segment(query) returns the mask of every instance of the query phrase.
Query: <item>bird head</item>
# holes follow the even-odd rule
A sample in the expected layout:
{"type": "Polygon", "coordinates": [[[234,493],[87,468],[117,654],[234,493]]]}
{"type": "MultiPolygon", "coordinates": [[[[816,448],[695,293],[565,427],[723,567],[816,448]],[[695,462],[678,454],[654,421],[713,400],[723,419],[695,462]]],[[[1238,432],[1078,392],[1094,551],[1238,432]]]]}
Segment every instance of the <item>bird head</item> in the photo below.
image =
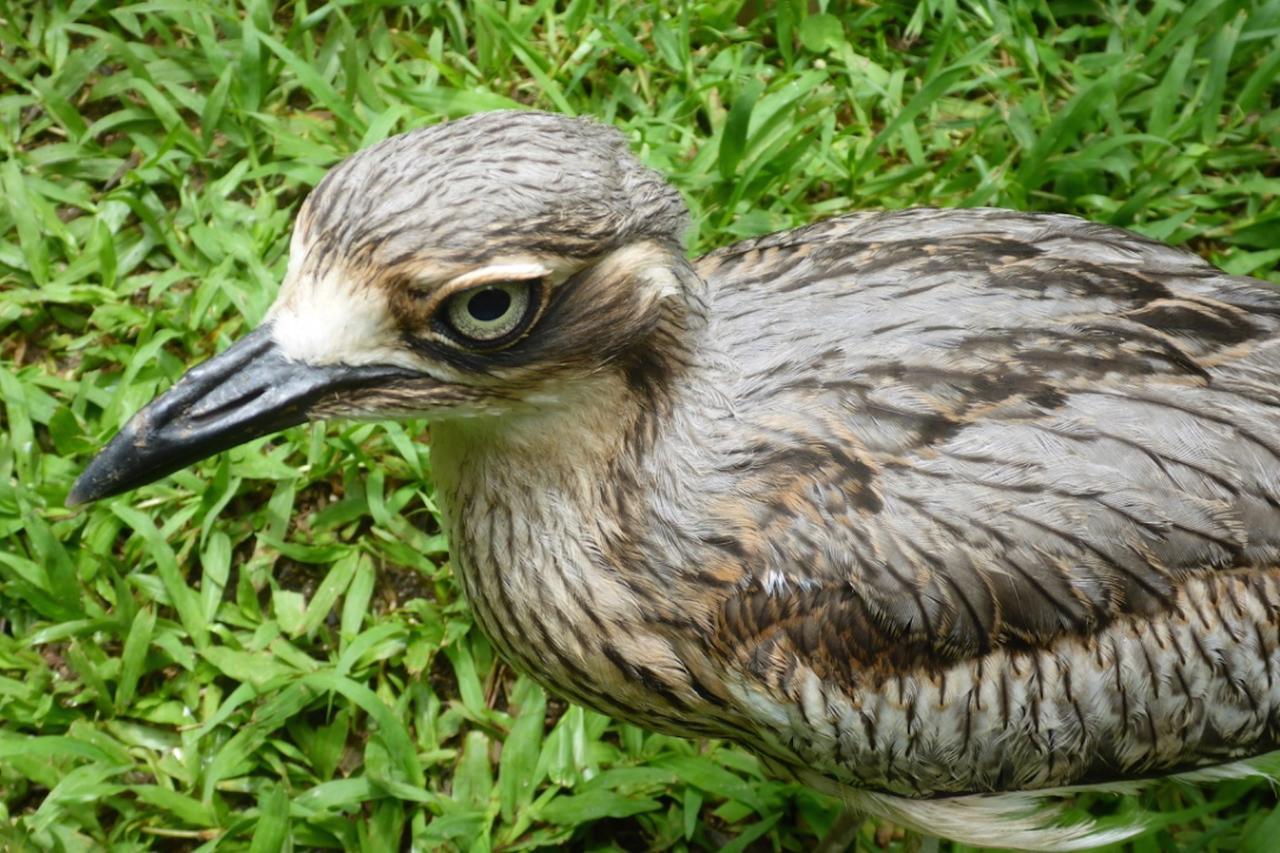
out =
{"type": "Polygon", "coordinates": [[[686,322],[696,277],[684,258],[682,240],[689,217],[680,196],[663,178],[632,157],[620,132],[595,122],[542,113],[495,111],[399,135],[357,153],[335,167],[315,188],[298,212],[282,289],[262,325],[217,356],[188,371],[172,388],[138,412],[85,469],[67,499],[72,505],[129,491],[215,453],[307,420],[336,417],[499,418],[570,398],[572,389],[605,372],[661,360],[651,341],[666,322],[686,322]]]}

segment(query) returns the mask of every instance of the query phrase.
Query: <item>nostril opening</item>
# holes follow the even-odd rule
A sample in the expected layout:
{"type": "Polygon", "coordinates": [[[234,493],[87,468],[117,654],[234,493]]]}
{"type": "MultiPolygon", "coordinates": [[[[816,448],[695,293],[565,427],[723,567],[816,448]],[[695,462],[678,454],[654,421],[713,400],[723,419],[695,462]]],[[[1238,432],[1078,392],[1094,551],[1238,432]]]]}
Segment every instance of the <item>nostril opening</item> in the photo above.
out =
{"type": "Polygon", "coordinates": [[[237,409],[243,408],[266,393],[268,388],[264,385],[249,388],[239,395],[217,401],[207,400],[201,401],[206,405],[199,405],[191,409],[188,413],[188,420],[198,423],[216,419],[237,409]]]}

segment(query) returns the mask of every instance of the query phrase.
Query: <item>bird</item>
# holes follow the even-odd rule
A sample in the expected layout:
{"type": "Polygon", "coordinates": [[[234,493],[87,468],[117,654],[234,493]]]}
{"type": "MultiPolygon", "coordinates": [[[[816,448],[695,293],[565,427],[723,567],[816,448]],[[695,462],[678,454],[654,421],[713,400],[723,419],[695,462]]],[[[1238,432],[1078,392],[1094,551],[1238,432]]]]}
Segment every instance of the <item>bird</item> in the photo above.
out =
{"type": "Polygon", "coordinates": [[[435,480],[458,580],[479,626],[508,663],[559,696],[662,733],[725,738],[752,750],[771,771],[840,797],[853,809],[971,844],[1069,850],[1117,840],[1142,828],[1060,823],[1045,803],[1085,788],[1117,789],[1176,774],[1215,778],[1252,772],[1247,760],[1280,747],[1280,290],[1265,281],[1226,274],[1190,252],[1117,228],[1066,215],[985,208],[860,211],[730,245],[691,260],[684,249],[691,216],[678,190],[632,154],[625,134],[597,120],[531,111],[493,111],[390,136],[340,162],[301,203],[280,292],[262,324],[144,406],[94,458],[68,493],[70,506],[126,492],[217,452],[309,420],[427,418],[435,480]]]}

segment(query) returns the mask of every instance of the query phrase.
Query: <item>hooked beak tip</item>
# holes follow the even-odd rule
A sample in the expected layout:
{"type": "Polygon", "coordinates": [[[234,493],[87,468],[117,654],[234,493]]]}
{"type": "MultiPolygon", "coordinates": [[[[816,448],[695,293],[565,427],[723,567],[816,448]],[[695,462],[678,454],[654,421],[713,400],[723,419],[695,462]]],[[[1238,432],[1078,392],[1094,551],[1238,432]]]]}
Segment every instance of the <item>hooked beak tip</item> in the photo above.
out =
{"type": "Polygon", "coordinates": [[[77,480],[68,494],[64,503],[65,508],[73,509],[96,500],[87,489],[83,488],[80,480],[77,480]]]}
{"type": "Polygon", "coordinates": [[[138,485],[138,473],[135,469],[135,458],[138,449],[135,442],[137,418],[125,425],[90,462],[76,480],[66,498],[65,505],[70,508],[114,496],[138,485]]]}

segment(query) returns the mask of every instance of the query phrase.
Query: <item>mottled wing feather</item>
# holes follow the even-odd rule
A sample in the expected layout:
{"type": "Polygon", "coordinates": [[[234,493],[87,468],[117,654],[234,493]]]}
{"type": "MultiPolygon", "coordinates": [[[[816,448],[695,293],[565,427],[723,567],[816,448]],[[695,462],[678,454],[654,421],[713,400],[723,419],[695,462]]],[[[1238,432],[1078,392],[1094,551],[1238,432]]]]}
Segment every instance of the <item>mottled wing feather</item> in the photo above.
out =
{"type": "Polygon", "coordinates": [[[1121,615],[1161,613],[1186,578],[1218,570],[1263,570],[1280,566],[1280,290],[1252,280],[1227,276],[1192,255],[1117,229],[1062,216],[928,210],[860,214],[737,244],[698,261],[715,294],[715,333],[737,368],[723,470],[737,483],[721,514],[750,576],[722,607],[721,631],[759,673],[779,642],[849,683],[961,660],[1001,647],[1032,647],[1064,634],[1086,635],[1121,615]]]}

